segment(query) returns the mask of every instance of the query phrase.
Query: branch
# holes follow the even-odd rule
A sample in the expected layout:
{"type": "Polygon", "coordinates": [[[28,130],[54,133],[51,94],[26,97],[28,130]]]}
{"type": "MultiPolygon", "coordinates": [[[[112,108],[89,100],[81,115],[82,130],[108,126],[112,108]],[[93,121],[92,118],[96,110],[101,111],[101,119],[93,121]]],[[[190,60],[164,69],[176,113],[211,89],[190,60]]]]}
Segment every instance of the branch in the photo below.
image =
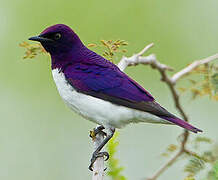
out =
{"type": "Polygon", "coordinates": [[[173,77],[171,79],[174,84],[180,79],[183,77],[187,74],[194,70],[195,68],[201,65],[206,64],[216,59],[218,59],[218,54],[214,54],[216,55],[213,55],[204,59],[200,60],[198,60],[192,63],[185,68],[173,75],[173,77]]]}
{"type": "MultiPolygon", "coordinates": [[[[210,162],[213,161],[209,159],[204,157],[205,156],[200,156],[200,155],[192,151],[185,149],[184,148],[184,153],[185,153],[190,156],[192,156],[198,159],[200,159],[206,162],[210,162]]],[[[215,158],[212,160],[214,161],[217,159],[215,158]]]]}
{"type": "Polygon", "coordinates": [[[161,69],[172,71],[173,71],[173,68],[170,67],[160,63],[156,60],[156,56],[153,54],[152,54],[148,56],[141,56],[152,47],[153,47],[154,44],[152,43],[148,45],[143,49],[143,50],[136,54],[135,54],[131,57],[127,57],[123,56],[121,60],[118,64],[117,66],[119,67],[121,71],[124,71],[126,67],[131,66],[135,66],[139,64],[143,64],[146,65],[150,64],[150,65],[158,67],[161,69]]]}
{"type": "MultiPolygon", "coordinates": [[[[103,180],[104,176],[104,157],[98,157],[93,165],[93,171],[92,180],[103,180]]],[[[104,138],[104,134],[101,132],[100,132],[94,137],[92,137],[93,144],[94,148],[94,150],[93,153],[101,143],[102,142],[104,138]]]]}
{"type": "MultiPolygon", "coordinates": [[[[213,60],[218,58],[218,54],[216,54],[205,59],[196,61],[180,71],[173,76],[172,78],[167,75],[166,71],[173,71],[173,68],[170,67],[164,64],[162,64],[157,60],[155,55],[153,54],[152,54],[148,56],[142,56],[146,51],[153,47],[153,43],[148,45],[142,50],[142,51],[130,57],[122,57],[121,61],[118,63],[118,67],[123,71],[126,67],[140,64],[149,65],[154,69],[158,70],[161,76],[161,80],[166,83],[170,90],[176,107],[185,121],[189,121],[188,117],[182,107],[180,101],[179,95],[175,87],[177,80],[193,70],[200,65],[208,63],[212,61],[213,60]]],[[[189,136],[189,132],[185,129],[183,133],[183,138],[179,151],[156,172],[152,177],[147,179],[148,180],[154,180],[156,179],[171,165],[184,153],[188,154],[189,151],[185,148],[189,136]]],[[[191,155],[190,152],[189,155],[191,155]]]]}

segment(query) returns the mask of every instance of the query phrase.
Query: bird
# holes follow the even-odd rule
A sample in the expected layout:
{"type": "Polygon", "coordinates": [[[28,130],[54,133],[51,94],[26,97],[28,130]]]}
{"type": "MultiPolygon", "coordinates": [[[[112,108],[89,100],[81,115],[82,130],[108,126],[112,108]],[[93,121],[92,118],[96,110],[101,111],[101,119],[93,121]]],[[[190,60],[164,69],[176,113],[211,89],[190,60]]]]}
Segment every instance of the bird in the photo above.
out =
{"type": "Polygon", "coordinates": [[[62,24],[55,24],[47,28],[38,35],[30,38],[28,40],[38,41],[51,56],[51,66],[53,78],[60,95],[69,108],[86,119],[98,124],[98,126],[95,130],[96,134],[104,130],[107,132],[103,141],[92,154],[91,162],[88,168],[91,170],[96,159],[100,156],[105,156],[106,161],[110,155],[106,152],[101,152],[102,149],[113,136],[116,128],[117,130],[131,123],[151,123],[174,124],[186,129],[195,133],[203,131],[195,127],[183,120],[168,111],[155,101],[154,97],[140,85],[126,74],[120,70],[117,66],[108,60],[91,50],[83,44],[79,37],[69,26],[62,24]]]}

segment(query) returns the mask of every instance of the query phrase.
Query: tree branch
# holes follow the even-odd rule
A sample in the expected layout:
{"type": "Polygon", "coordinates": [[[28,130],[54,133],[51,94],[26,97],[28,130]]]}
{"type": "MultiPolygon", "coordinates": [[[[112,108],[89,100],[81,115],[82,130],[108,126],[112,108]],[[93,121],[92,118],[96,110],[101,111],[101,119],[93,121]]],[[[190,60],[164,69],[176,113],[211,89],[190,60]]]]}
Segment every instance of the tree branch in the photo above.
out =
{"type": "Polygon", "coordinates": [[[218,54],[214,54],[216,55],[213,55],[204,59],[200,60],[198,60],[192,63],[188,66],[183,69],[175,74],[173,76],[171,79],[174,84],[180,79],[184,76],[192,71],[197,67],[201,65],[206,64],[216,59],[218,59],[218,54]]]}
{"type": "MultiPolygon", "coordinates": [[[[159,72],[161,76],[161,80],[166,83],[169,88],[171,93],[176,107],[185,121],[188,121],[189,119],[181,105],[179,96],[177,91],[175,87],[177,81],[182,77],[193,70],[200,65],[208,63],[218,58],[218,54],[216,54],[207,58],[200,60],[196,61],[180,71],[170,78],[167,74],[166,71],[173,71],[173,68],[170,67],[164,64],[162,64],[157,60],[155,55],[153,54],[152,54],[148,56],[141,56],[154,45],[153,43],[148,45],[142,50],[142,51],[130,57],[122,57],[121,61],[118,63],[118,67],[123,71],[127,66],[134,66],[139,64],[150,65],[153,69],[157,69],[159,72]]],[[[147,180],[154,180],[158,178],[166,169],[176,161],[178,157],[179,157],[184,153],[191,155],[190,151],[188,151],[185,147],[189,136],[189,132],[185,129],[183,133],[183,138],[179,151],[169,160],[150,178],[147,178],[147,180]]]]}
{"type": "Polygon", "coordinates": [[[152,47],[153,47],[154,44],[152,43],[148,45],[147,45],[143,50],[138,53],[133,55],[134,56],[128,57],[123,56],[121,60],[118,64],[117,66],[119,67],[121,71],[124,71],[126,67],[131,66],[135,66],[139,64],[149,65],[160,68],[161,69],[172,71],[173,71],[173,68],[170,67],[160,63],[156,60],[156,56],[153,54],[152,54],[148,56],[141,56],[152,47]]]}
{"type": "MultiPolygon", "coordinates": [[[[98,157],[93,165],[93,169],[92,180],[103,180],[104,176],[104,157],[98,157]]],[[[104,139],[104,134],[101,132],[99,132],[96,136],[92,137],[93,144],[94,148],[94,149],[93,153],[94,152],[104,139]]]]}

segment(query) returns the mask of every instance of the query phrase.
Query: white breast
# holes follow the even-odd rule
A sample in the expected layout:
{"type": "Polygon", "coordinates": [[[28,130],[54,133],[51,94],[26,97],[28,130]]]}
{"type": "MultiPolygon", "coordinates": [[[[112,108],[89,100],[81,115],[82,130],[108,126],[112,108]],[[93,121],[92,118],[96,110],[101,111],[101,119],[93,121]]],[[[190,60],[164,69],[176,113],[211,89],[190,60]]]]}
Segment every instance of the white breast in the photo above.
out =
{"type": "Polygon", "coordinates": [[[66,80],[64,74],[57,69],[53,69],[52,72],[54,80],[56,84],[58,90],[65,103],[74,111],[78,113],[84,117],[98,124],[105,126],[112,126],[116,128],[119,128],[123,126],[132,122],[140,122],[163,123],[167,123],[167,121],[152,115],[144,112],[113,104],[107,101],[77,92],[66,80]]]}

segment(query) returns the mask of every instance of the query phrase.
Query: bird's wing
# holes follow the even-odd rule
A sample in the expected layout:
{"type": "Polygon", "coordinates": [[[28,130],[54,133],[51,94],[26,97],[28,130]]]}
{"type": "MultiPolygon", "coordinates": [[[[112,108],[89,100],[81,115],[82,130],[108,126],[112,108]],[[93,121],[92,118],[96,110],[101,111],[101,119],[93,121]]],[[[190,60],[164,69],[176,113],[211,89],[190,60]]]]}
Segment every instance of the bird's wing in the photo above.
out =
{"type": "Polygon", "coordinates": [[[122,72],[115,66],[110,67],[110,68],[102,66],[96,65],[85,64],[79,63],[81,64],[76,64],[68,66],[64,71],[65,76],[67,80],[76,90],[85,94],[105,100],[115,104],[124,106],[138,110],[148,112],[155,115],[159,116],[174,117],[173,115],[163,108],[157,103],[154,100],[150,93],[148,92],[137,83],[122,72]]]}
{"type": "Polygon", "coordinates": [[[166,120],[196,133],[201,131],[201,130],[180,119],[169,112],[157,103],[154,99],[149,92],[148,92],[137,83],[121,71],[115,65],[109,64],[109,67],[101,65],[94,64],[90,64],[78,63],[80,64],[69,65],[65,68],[64,72],[66,79],[73,87],[73,88],[82,93],[119,105],[150,113],[166,120]]]}

